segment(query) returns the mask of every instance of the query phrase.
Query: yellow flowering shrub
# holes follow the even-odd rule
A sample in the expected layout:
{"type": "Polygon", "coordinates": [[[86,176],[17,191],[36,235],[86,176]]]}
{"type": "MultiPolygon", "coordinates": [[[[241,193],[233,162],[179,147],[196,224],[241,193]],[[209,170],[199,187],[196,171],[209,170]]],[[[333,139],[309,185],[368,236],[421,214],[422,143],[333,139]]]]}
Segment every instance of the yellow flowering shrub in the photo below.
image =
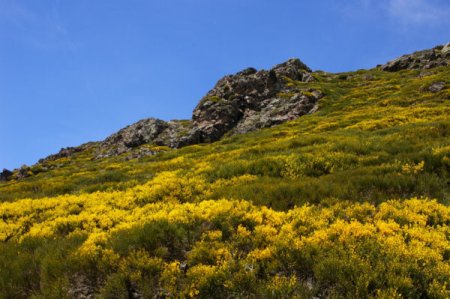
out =
{"type": "MultiPolygon", "coordinates": [[[[211,297],[219,290],[225,294],[257,295],[265,297],[292,297],[317,296],[326,293],[331,296],[384,297],[395,294],[406,297],[421,294],[442,298],[450,296],[449,284],[450,280],[450,208],[429,199],[391,200],[376,206],[366,203],[337,202],[327,206],[306,205],[282,212],[256,206],[246,201],[226,200],[191,202],[168,201],[146,203],[127,200],[125,206],[121,201],[122,196],[129,196],[131,191],[115,192],[76,196],[72,195],[35,201],[26,200],[1,204],[1,236],[16,249],[14,254],[21,254],[31,239],[80,240],[67,254],[73,266],[74,275],[91,275],[92,271],[106,280],[102,294],[117,294],[120,284],[124,288],[131,283],[144,294],[158,293],[162,296],[211,297]],[[17,228],[17,223],[27,223],[27,229],[17,228]]],[[[11,260],[2,260],[4,267],[12,267],[11,260]]],[[[173,173],[163,176],[174,180],[173,173]]]]}

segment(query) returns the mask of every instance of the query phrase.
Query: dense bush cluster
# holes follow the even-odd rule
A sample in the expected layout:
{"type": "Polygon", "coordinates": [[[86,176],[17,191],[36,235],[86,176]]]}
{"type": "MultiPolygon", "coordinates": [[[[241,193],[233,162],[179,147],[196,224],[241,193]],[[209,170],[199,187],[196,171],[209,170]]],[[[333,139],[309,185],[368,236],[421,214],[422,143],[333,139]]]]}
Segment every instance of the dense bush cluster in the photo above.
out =
{"type": "Polygon", "coordinates": [[[298,207],[285,212],[279,212],[244,201],[230,200],[204,200],[194,203],[181,203],[194,195],[199,200],[208,193],[201,182],[168,176],[166,183],[138,187],[128,191],[76,196],[72,195],[36,200],[23,200],[1,205],[3,240],[8,239],[1,247],[0,264],[4,270],[0,277],[0,286],[5,297],[27,297],[32,295],[45,298],[90,292],[109,298],[128,298],[132,292],[148,298],[154,295],[211,298],[248,297],[277,298],[323,296],[327,297],[390,298],[402,296],[408,298],[447,298],[450,294],[448,287],[450,280],[450,208],[431,200],[417,199],[388,201],[377,206],[368,203],[356,204],[345,201],[298,207]],[[187,193],[181,195],[177,186],[182,186],[187,193]]]}

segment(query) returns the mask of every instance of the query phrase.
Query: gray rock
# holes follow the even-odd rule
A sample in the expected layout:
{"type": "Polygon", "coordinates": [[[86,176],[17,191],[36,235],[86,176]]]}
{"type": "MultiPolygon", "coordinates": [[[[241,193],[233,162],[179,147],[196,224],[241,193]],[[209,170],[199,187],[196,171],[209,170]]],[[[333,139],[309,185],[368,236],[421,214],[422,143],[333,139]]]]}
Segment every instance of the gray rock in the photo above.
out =
{"type": "Polygon", "coordinates": [[[441,81],[440,81],[432,83],[428,88],[427,87],[428,91],[435,93],[440,91],[444,89],[445,85],[445,82],[441,81]]]}
{"type": "Polygon", "coordinates": [[[153,118],[149,118],[137,122],[122,129],[116,133],[108,137],[103,143],[103,145],[122,145],[125,147],[132,148],[149,142],[153,140],[164,130],[169,126],[165,121],[158,119],[153,118]]]}
{"type": "Polygon", "coordinates": [[[82,146],[75,147],[71,147],[63,148],[56,154],[51,155],[43,159],[41,159],[40,158],[39,163],[43,163],[49,161],[53,161],[62,158],[70,157],[74,155],[75,153],[80,152],[86,149],[86,145],[82,145],[82,146]]]}
{"type": "Polygon", "coordinates": [[[167,146],[173,148],[177,148],[193,144],[199,143],[199,139],[196,131],[193,126],[193,122],[189,120],[173,120],[166,123],[168,124],[167,128],[161,132],[158,136],[153,142],[158,145],[167,146]]]}
{"type": "Polygon", "coordinates": [[[134,148],[152,141],[158,137],[168,126],[167,122],[159,119],[151,118],[141,120],[118,131],[117,133],[113,134],[100,143],[100,151],[97,155],[97,158],[101,158],[119,155],[129,151],[134,148]]]}
{"type": "Polygon", "coordinates": [[[314,77],[310,74],[311,70],[298,59],[290,59],[285,62],[277,65],[270,70],[257,70],[253,68],[248,68],[234,75],[224,76],[216,85],[200,102],[194,110],[192,120],[175,120],[167,122],[152,118],[142,120],[125,128],[110,136],[100,143],[96,158],[104,158],[130,152],[126,159],[140,158],[157,153],[145,148],[134,149],[144,144],[151,144],[175,148],[198,143],[216,141],[229,132],[233,134],[249,132],[260,128],[269,127],[290,120],[294,119],[311,111],[322,94],[314,89],[302,92],[293,90],[286,85],[290,80],[308,82],[315,81],[314,77]]]}
{"type": "Polygon", "coordinates": [[[268,70],[257,70],[253,68],[248,68],[234,75],[226,76],[218,81],[215,87],[203,97],[193,112],[192,120],[181,120],[165,121],[153,118],[144,119],[124,128],[108,137],[104,141],[84,146],[61,149],[59,153],[40,160],[41,163],[70,156],[91,146],[95,147],[94,160],[129,153],[124,159],[135,159],[158,153],[141,145],[148,144],[177,148],[189,145],[219,140],[226,133],[235,134],[248,132],[282,123],[312,112],[318,107],[317,102],[323,95],[320,91],[309,89],[302,90],[296,87],[295,81],[310,82],[315,81],[310,69],[298,59],[293,58],[268,70]]]}
{"type": "Polygon", "coordinates": [[[450,53],[450,42],[448,43],[442,48],[441,53],[444,55],[448,56],[450,53]]]}
{"type": "Polygon", "coordinates": [[[144,147],[141,147],[136,150],[131,152],[125,159],[126,160],[139,159],[144,157],[156,155],[159,152],[155,151],[154,151],[144,147]]]}
{"type": "Polygon", "coordinates": [[[316,105],[318,99],[323,96],[321,93],[313,94],[309,92],[307,94],[297,93],[289,98],[270,98],[261,102],[261,109],[257,110],[248,109],[244,111],[244,115],[231,132],[240,134],[245,133],[259,129],[273,126],[291,120],[293,120],[301,116],[312,112],[316,105]]]}
{"type": "Polygon", "coordinates": [[[380,66],[381,70],[392,72],[400,71],[401,70],[421,69],[423,70],[441,66],[447,66],[450,62],[450,43],[447,43],[445,46],[441,45],[437,46],[432,49],[425,50],[412,53],[413,54],[404,55],[396,59],[385,64],[380,66]]]}
{"type": "MultiPolygon", "coordinates": [[[[100,143],[99,150],[96,154],[96,159],[119,155],[127,152],[131,152],[134,149],[139,147],[144,144],[151,144],[173,148],[177,148],[192,144],[199,143],[198,133],[193,127],[192,121],[188,120],[174,120],[167,122],[159,119],[149,118],[140,121],[125,128],[110,136],[100,143]]],[[[140,148],[129,155],[127,159],[141,158],[147,156],[156,154],[155,151],[140,148]]]]}
{"type": "Polygon", "coordinates": [[[317,101],[323,95],[319,93],[310,93],[301,94],[286,85],[291,80],[309,82],[314,80],[310,73],[310,69],[298,59],[291,59],[284,63],[277,65],[269,71],[263,70],[247,69],[234,75],[226,76],[219,81],[213,89],[206,94],[194,110],[192,118],[194,127],[201,133],[200,142],[211,142],[219,139],[228,132],[235,133],[243,133],[270,126],[294,119],[309,112],[317,101]]]}
{"type": "Polygon", "coordinates": [[[85,276],[80,274],[77,274],[70,278],[70,285],[68,289],[67,294],[69,298],[86,299],[92,299],[96,297],[96,293],[97,289],[101,284],[100,278],[97,277],[94,281],[85,276]]]}

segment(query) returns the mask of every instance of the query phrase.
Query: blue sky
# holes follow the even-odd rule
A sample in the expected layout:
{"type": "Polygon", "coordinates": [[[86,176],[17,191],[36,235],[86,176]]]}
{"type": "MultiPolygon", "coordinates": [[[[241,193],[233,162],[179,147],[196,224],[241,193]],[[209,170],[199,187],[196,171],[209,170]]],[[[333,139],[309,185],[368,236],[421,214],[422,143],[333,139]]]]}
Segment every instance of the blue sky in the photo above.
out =
{"type": "Polygon", "coordinates": [[[403,54],[437,45],[450,41],[450,2],[446,0],[350,0],[344,1],[252,0],[40,0],[0,0],[0,167],[15,168],[23,164],[33,164],[40,158],[56,152],[62,147],[73,146],[89,141],[101,140],[117,130],[142,118],[157,117],[165,120],[190,118],[192,110],[201,97],[223,76],[247,67],[268,68],[291,57],[298,57],[312,68],[335,72],[369,68],[403,54]]]}

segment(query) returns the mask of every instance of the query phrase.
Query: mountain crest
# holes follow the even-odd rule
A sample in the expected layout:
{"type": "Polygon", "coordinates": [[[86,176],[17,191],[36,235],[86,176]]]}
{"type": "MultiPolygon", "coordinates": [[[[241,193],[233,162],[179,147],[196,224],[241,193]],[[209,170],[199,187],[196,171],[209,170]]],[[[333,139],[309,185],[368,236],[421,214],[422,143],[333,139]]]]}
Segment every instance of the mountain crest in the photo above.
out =
{"type": "MultiPolygon", "coordinates": [[[[249,67],[235,74],[224,76],[216,84],[199,102],[192,114],[192,119],[167,121],[151,118],[141,120],[122,129],[100,142],[92,142],[76,147],[63,148],[59,153],[49,156],[39,161],[41,163],[71,156],[88,148],[95,147],[94,155],[95,159],[119,155],[130,151],[144,144],[151,144],[173,148],[178,148],[189,145],[216,141],[225,135],[240,134],[275,125],[294,119],[306,114],[314,112],[318,109],[318,100],[324,96],[323,92],[297,83],[301,82],[306,83],[316,81],[310,68],[297,58],[291,58],[285,62],[277,65],[269,70],[259,70],[249,67]]],[[[450,43],[405,55],[379,66],[381,70],[391,72],[414,69],[429,69],[450,64],[450,43]]],[[[155,154],[155,152],[146,148],[140,148],[139,152],[134,151],[131,158],[135,158],[155,154]]],[[[433,92],[444,89],[444,82],[437,82],[428,88],[433,92]]],[[[9,180],[13,173],[5,169],[0,175],[0,181],[9,180]]]]}
{"type": "MultiPolygon", "coordinates": [[[[285,62],[277,65],[269,70],[257,70],[253,68],[248,68],[233,75],[226,76],[219,80],[213,89],[208,92],[201,100],[193,112],[192,120],[174,121],[167,122],[159,119],[151,118],[141,120],[125,128],[110,136],[100,143],[100,150],[96,157],[101,158],[125,153],[143,144],[152,143],[158,145],[175,148],[198,143],[216,141],[226,134],[244,133],[258,129],[278,124],[288,120],[292,120],[313,110],[319,98],[323,96],[321,92],[310,89],[306,94],[293,93],[291,88],[286,83],[290,80],[308,82],[315,80],[311,74],[311,69],[297,58],[292,58],[285,62]]],[[[153,154],[147,152],[143,154],[153,154]]]]}

